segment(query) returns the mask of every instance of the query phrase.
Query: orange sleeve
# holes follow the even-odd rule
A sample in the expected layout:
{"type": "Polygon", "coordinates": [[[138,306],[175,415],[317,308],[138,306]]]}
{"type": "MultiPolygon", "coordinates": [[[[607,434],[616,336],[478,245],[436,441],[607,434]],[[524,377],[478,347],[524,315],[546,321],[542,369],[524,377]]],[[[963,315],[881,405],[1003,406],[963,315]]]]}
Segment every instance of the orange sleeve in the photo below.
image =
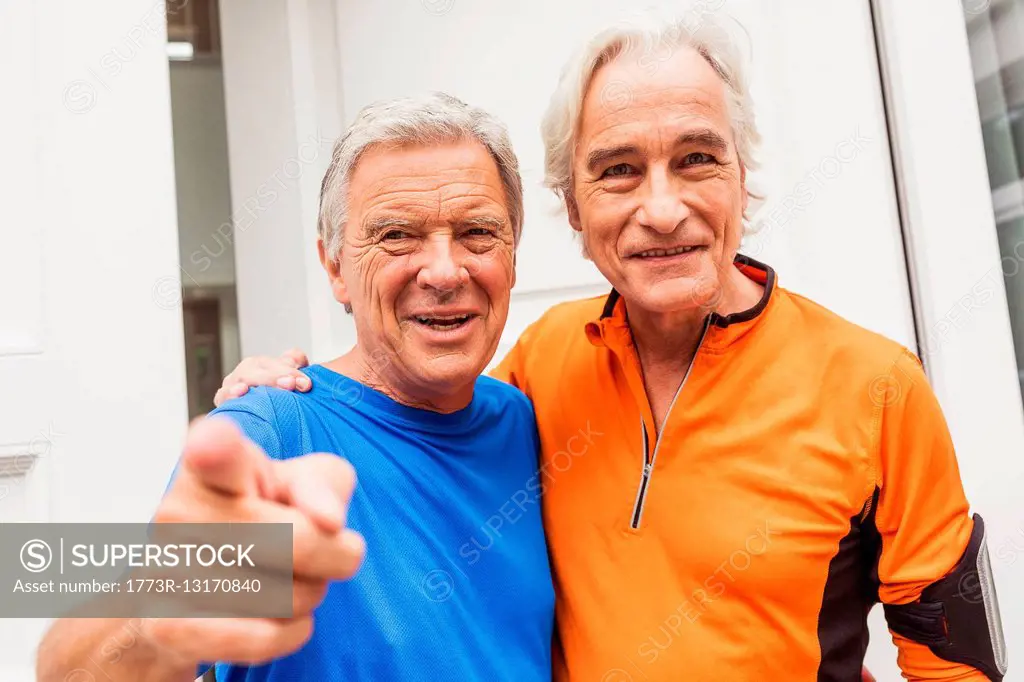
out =
{"type": "MultiPolygon", "coordinates": [[[[880,484],[875,520],[882,546],[878,565],[879,595],[882,603],[901,604],[916,601],[925,587],[941,579],[953,569],[967,547],[973,528],[950,434],[940,407],[917,357],[905,349],[886,375],[877,379],[871,393],[877,406],[879,469],[875,476],[880,484]]],[[[926,646],[891,633],[899,650],[898,663],[907,680],[988,680],[985,676],[971,666],[950,662],[937,656],[926,646]]]]}

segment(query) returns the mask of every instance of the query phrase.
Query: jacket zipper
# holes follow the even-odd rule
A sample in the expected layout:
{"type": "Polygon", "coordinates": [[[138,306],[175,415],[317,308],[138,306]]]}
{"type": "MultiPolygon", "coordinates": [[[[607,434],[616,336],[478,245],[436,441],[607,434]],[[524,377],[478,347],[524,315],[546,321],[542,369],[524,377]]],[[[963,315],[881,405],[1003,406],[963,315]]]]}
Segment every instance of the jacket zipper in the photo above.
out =
{"type": "Polygon", "coordinates": [[[641,521],[644,504],[657,456],[665,426],[668,422],[673,408],[690,375],[697,356],[710,325],[711,317],[709,315],[705,322],[699,342],[685,374],[670,404],[662,429],[655,444],[654,452],[650,455],[649,438],[642,414],[640,420],[644,460],[642,473],[630,525],[632,529],[638,529],[641,521]]]}
{"type": "Polygon", "coordinates": [[[652,463],[649,453],[649,444],[647,431],[641,414],[640,421],[644,458],[644,462],[642,470],[642,474],[634,506],[631,522],[631,527],[634,529],[638,528],[644,499],[652,470],[652,463]]]}

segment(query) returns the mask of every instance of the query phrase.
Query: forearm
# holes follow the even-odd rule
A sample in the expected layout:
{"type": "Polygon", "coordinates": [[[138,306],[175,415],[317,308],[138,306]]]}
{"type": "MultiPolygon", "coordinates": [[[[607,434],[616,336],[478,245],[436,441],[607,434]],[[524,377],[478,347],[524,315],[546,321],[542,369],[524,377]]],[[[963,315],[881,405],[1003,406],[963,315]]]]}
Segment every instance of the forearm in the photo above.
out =
{"type": "Polygon", "coordinates": [[[936,655],[925,645],[917,643],[890,631],[894,642],[899,650],[898,663],[907,680],[914,682],[928,682],[938,680],[949,682],[989,682],[989,677],[971,666],[946,660],[936,655]]]}
{"type": "Polygon", "coordinates": [[[40,644],[37,656],[37,682],[61,682],[78,678],[70,676],[72,672],[80,670],[81,679],[101,679],[113,682],[191,682],[195,680],[196,664],[176,659],[153,645],[141,630],[139,619],[62,619],[55,622],[40,644]]]}

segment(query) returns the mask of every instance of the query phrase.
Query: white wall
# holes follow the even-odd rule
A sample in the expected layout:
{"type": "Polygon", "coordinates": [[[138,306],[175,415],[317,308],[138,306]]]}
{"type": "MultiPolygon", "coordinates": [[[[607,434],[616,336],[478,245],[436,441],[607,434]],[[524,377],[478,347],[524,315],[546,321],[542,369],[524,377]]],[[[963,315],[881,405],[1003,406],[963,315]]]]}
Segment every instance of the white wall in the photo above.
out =
{"type": "MultiPolygon", "coordinates": [[[[15,476],[0,477],[0,522],[147,521],[157,503],[178,455],[187,423],[184,378],[170,110],[162,1],[110,0],[101,4],[56,0],[46,3],[0,2],[0,84],[5,106],[0,107],[0,299],[0,463],[16,465],[15,476]]],[[[35,679],[32,663],[43,621],[0,621],[0,680],[28,682],[35,679]]]]}
{"type": "Polygon", "coordinates": [[[330,0],[273,1],[254,3],[244,0],[224,0],[220,3],[233,213],[235,229],[239,316],[242,355],[275,354],[297,345],[319,359],[338,352],[345,322],[342,310],[331,298],[316,253],[316,218],[319,183],[329,162],[331,146],[342,129],[338,105],[333,10],[330,0]]]}

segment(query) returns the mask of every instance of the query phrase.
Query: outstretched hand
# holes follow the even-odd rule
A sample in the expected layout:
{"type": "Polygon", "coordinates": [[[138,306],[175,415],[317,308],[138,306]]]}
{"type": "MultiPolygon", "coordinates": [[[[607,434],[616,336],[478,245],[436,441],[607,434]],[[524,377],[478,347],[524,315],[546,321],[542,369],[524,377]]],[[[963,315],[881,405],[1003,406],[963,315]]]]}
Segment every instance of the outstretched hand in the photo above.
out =
{"type": "Polygon", "coordinates": [[[312,634],[312,612],[325,597],[330,581],[351,579],[360,565],[366,549],[362,537],[344,526],[356,478],[351,464],[336,455],[316,453],[283,461],[272,460],[225,417],[201,418],[190,427],[179,472],[154,515],[154,523],[290,523],[293,530],[293,616],[285,619],[255,618],[168,618],[150,622],[148,634],[161,651],[172,653],[177,661],[221,661],[254,666],[286,655],[300,648],[312,634]]]}

